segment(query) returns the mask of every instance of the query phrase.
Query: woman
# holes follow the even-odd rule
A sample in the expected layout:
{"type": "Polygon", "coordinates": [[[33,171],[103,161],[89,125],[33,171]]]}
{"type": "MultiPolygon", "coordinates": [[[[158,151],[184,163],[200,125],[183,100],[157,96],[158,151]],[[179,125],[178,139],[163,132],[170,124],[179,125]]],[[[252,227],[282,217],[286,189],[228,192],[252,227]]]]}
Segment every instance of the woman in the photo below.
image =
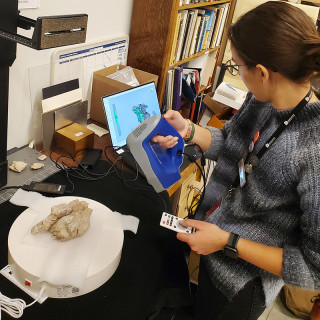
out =
{"type": "MultiPolygon", "coordinates": [[[[178,112],[168,111],[165,117],[187,141],[197,143],[205,152],[205,157],[218,161],[206,189],[206,194],[194,220],[186,220],[181,224],[196,228],[195,234],[177,234],[178,239],[189,244],[191,249],[201,254],[196,310],[197,319],[257,319],[264,309],[272,303],[284,283],[302,287],[320,289],[320,102],[311,88],[311,81],[320,77],[320,39],[313,22],[303,11],[287,3],[269,1],[242,16],[229,30],[229,36],[234,64],[228,68],[238,71],[249,91],[243,106],[222,129],[204,128],[193,124],[182,118],[178,112]]],[[[176,142],[176,137],[164,137],[158,136],[153,139],[164,147],[172,147],[176,142]]]]}

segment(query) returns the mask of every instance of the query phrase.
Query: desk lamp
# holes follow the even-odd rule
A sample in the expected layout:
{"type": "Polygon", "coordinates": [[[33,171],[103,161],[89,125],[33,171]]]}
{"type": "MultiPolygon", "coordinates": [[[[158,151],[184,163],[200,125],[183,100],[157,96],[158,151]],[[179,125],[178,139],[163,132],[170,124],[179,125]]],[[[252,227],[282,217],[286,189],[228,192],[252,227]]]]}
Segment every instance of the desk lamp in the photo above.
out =
{"type": "Polygon", "coordinates": [[[9,73],[9,70],[16,58],[16,42],[37,50],[45,49],[85,42],[88,16],[85,14],[58,16],[38,17],[36,21],[20,15],[18,9],[18,0],[1,0],[0,3],[0,187],[6,186],[7,182],[8,161],[7,160],[7,138],[8,116],[9,73]],[[17,27],[27,30],[34,28],[32,38],[30,39],[21,35],[17,34],[17,27]]]}

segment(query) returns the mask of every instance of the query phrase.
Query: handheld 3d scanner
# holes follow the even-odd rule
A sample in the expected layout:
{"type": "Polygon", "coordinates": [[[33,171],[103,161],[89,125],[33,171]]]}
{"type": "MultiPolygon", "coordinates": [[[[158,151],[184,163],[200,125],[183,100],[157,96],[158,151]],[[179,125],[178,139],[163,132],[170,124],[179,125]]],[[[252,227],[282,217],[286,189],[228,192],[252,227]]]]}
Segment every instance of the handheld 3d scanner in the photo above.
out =
{"type": "Polygon", "coordinates": [[[145,175],[149,184],[151,184],[157,192],[161,192],[171,186],[181,178],[179,170],[183,160],[184,141],[178,132],[164,119],[159,114],[146,119],[129,134],[126,141],[130,151],[145,175]],[[167,136],[170,135],[178,137],[178,143],[172,148],[164,148],[152,141],[152,138],[157,135],[167,136]]]}

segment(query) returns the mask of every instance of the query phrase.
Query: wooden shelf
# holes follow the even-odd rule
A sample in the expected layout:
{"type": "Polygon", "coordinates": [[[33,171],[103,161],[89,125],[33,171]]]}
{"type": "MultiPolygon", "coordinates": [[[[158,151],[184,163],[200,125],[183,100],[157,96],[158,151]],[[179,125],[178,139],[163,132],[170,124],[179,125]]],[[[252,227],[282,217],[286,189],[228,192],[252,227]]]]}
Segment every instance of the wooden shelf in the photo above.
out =
{"type": "Polygon", "coordinates": [[[178,7],[179,9],[180,10],[196,8],[207,6],[217,5],[219,4],[228,3],[231,1],[229,0],[222,0],[220,1],[205,2],[201,3],[191,4],[180,6],[178,7]]]}
{"type": "Polygon", "coordinates": [[[173,64],[172,63],[169,67],[169,69],[179,65],[183,64],[201,56],[205,55],[218,50],[220,47],[221,46],[217,46],[217,47],[209,49],[203,50],[194,54],[189,57],[182,60],[178,61],[173,64]]]}
{"type": "Polygon", "coordinates": [[[182,65],[199,57],[215,52],[217,53],[216,64],[210,77],[212,82],[215,77],[216,66],[221,64],[227,41],[227,33],[223,31],[221,42],[217,47],[200,51],[189,57],[173,63],[170,60],[174,39],[178,13],[182,10],[199,9],[209,6],[214,6],[230,3],[224,31],[231,23],[235,5],[237,0],[223,0],[179,6],[179,0],[135,0],[133,7],[130,34],[130,41],[128,53],[127,65],[159,76],[157,87],[158,100],[161,107],[164,93],[168,70],[180,65],[182,65]]]}

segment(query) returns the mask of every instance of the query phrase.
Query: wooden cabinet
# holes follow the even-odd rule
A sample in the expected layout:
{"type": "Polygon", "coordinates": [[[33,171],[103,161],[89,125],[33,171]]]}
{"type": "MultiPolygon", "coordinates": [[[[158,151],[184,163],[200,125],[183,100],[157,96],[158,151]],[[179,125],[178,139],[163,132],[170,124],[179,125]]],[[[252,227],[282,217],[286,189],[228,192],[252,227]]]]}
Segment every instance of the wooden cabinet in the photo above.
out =
{"type": "Polygon", "coordinates": [[[129,45],[128,58],[127,64],[132,67],[158,75],[159,79],[157,88],[160,107],[162,104],[162,100],[165,88],[166,78],[168,70],[178,65],[183,65],[202,56],[207,55],[215,54],[215,65],[212,65],[212,59],[208,59],[210,62],[208,66],[212,71],[211,82],[213,81],[216,70],[216,66],[221,64],[222,59],[226,44],[227,38],[226,29],[231,23],[236,0],[223,0],[207,2],[199,1],[197,4],[179,5],[180,0],[135,0],[134,2],[131,25],[129,45]],[[172,49],[176,42],[175,31],[179,12],[182,10],[199,9],[209,6],[221,5],[225,3],[229,3],[229,9],[226,18],[226,22],[220,46],[200,51],[180,61],[170,64],[172,49]]]}

